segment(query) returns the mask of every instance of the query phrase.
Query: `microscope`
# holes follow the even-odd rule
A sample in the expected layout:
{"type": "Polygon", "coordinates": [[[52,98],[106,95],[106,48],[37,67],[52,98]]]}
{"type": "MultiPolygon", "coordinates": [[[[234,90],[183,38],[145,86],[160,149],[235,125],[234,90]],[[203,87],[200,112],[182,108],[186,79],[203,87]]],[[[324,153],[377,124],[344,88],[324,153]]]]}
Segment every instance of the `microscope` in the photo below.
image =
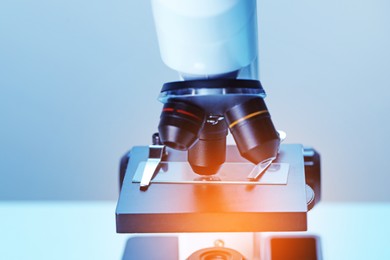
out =
{"type": "Polygon", "coordinates": [[[256,0],[151,0],[162,60],[166,65],[179,73],[180,80],[164,84],[158,98],[163,105],[157,132],[152,135],[152,144],[145,146],[133,147],[120,161],[120,192],[116,212],[117,233],[137,234],[128,240],[123,259],[322,259],[318,236],[301,233],[307,230],[307,213],[320,199],[320,155],[313,149],[297,144],[281,144],[287,134],[276,129],[264,100],[267,95],[258,78],[258,48],[256,0]],[[228,132],[233,136],[235,145],[226,145],[228,132]],[[208,245],[203,248],[197,248],[198,241],[202,241],[208,245]]]}

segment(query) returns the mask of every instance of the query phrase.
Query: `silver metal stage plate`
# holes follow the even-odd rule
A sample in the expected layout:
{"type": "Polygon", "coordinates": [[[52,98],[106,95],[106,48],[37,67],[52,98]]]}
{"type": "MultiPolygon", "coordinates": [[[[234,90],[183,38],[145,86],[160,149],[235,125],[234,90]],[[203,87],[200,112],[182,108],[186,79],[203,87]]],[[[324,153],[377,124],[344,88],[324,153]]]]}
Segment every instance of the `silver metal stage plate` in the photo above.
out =
{"type": "MultiPolygon", "coordinates": [[[[224,163],[218,173],[215,175],[204,177],[193,172],[188,162],[161,162],[158,171],[150,183],[166,183],[189,184],[204,184],[208,183],[213,184],[241,184],[264,185],[286,185],[289,171],[289,163],[272,163],[268,169],[257,180],[249,180],[248,176],[256,165],[250,164],[252,163],[228,162],[224,163]]],[[[133,179],[132,183],[140,183],[146,165],[146,161],[139,162],[139,164],[133,179]]]]}
{"type": "Polygon", "coordinates": [[[227,146],[226,155],[226,161],[216,176],[222,181],[208,180],[205,184],[192,170],[188,162],[188,153],[174,150],[169,148],[165,159],[154,172],[151,185],[148,189],[140,189],[140,183],[133,183],[141,180],[145,165],[150,155],[148,146],[133,147],[127,156],[129,160],[124,178],[116,211],[117,233],[169,233],[192,232],[252,232],[303,231],[307,230],[307,208],[304,160],[302,145],[296,144],[282,144],[277,159],[272,163],[276,165],[254,182],[246,179],[255,165],[243,159],[235,146],[227,146]]]}

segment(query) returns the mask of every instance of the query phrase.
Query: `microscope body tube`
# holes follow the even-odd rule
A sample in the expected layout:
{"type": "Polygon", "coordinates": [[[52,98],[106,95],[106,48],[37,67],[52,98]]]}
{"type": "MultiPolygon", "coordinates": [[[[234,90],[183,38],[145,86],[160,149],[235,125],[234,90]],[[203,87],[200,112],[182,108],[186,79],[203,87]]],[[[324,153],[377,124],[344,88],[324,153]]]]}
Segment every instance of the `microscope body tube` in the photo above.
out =
{"type": "Polygon", "coordinates": [[[256,0],[152,0],[152,6],[162,60],[167,66],[179,72],[183,78],[200,79],[229,77],[236,72],[249,66],[257,66],[257,57],[258,53],[256,0]]]}
{"type": "MultiPolygon", "coordinates": [[[[260,86],[257,66],[258,58],[257,15],[256,0],[151,0],[162,61],[170,68],[179,72],[182,82],[189,82],[197,87],[176,88],[168,90],[162,88],[164,106],[159,125],[159,132],[162,143],[175,149],[188,151],[188,160],[194,172],[200,175],[215,175],[225,160],[226,136],[228,127],[233,135],[242,156],[255,164],[275,158],[280,142],[279,137],[272,123],[269,112],[257,115],[259,109],[266,109],[263,99],[265,91],[250,87],[239,87],[247,81],[260,86]],[[222,118],[215,122],[213,118],[222,118]],[[210,87],[211,83],[218,86],[210,87]],[[248,99],[255,99],[250,103],[248,99]]],[[[173,82],[169,85],[184,85],[173,82]]]]}

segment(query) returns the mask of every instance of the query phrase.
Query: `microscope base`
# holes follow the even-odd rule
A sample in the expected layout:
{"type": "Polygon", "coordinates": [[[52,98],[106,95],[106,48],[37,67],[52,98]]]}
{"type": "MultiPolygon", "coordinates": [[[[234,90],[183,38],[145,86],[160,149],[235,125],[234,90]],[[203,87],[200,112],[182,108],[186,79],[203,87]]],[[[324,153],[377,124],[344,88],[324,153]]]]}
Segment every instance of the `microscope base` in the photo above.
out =
{"type": "MultiPolygon", "coordinates": [[[[217,242],[222,244],[219,246],[211,244],[203,248],[194,248],[192,244],[190,245],[177,236],[152,236],[132,237],[128,239],[122,260],[141,259],[175,260],[184,259],[192,260],[199,259],[225,259],[240,260],[245,259],[268,260],[286,260],[284,259],[297,260],[305,259],[312,260],[322,260],[322,252],[321,241],[319,237],[315,235],[298,233],[282,234],[275,233],[263,235],[259,233],[253,233],[253,239],[246,241],[251,246],[246,246],[247,248],[243,248],[236,244],[232,248],[224,246],[223,236],[217,242]],[[192,247],[194,251],[187,250],[192,247]],[[248,252],[248,248],[252,249],[248,252]]],[[[209,234],[203,234],[203,238],[207,240],[209,234]]],[[[249,236],[243,235],[243,240],[249,236]]]]}

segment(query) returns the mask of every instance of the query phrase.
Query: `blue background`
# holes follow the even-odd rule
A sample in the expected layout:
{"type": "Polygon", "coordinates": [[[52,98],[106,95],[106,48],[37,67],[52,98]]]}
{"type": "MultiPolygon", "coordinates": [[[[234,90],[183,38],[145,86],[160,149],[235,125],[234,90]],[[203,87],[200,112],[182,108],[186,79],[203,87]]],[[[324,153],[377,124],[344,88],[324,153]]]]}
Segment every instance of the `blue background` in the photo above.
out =
{"type": "MultiPolygon", "coordinates": [[[[119,158],[134,145],[145,145],[151,143],[151,134],[156,131],[161,105],[156,99],[162,83],[178,79],[177,74],[161,63],[149,0],[84,1],[66,0],[1,0],[0,5],[0,199],[33,200],[39,199],[84,200],[107,199],[116,200],[118,192],[118,170],[119,158]]],[[[277,128],[287,131],[288,143],[301,143],[315,147],[322,155],[322,175],[323,199],[327,201],[390,201],[390,177],[388,149],[389,145],[390,78],[390,2],[383,0],[353,0],[305,1],[267,0],[258,2],[260,63],[260,77],[268,95],[266,101],[277,128]]]]}

